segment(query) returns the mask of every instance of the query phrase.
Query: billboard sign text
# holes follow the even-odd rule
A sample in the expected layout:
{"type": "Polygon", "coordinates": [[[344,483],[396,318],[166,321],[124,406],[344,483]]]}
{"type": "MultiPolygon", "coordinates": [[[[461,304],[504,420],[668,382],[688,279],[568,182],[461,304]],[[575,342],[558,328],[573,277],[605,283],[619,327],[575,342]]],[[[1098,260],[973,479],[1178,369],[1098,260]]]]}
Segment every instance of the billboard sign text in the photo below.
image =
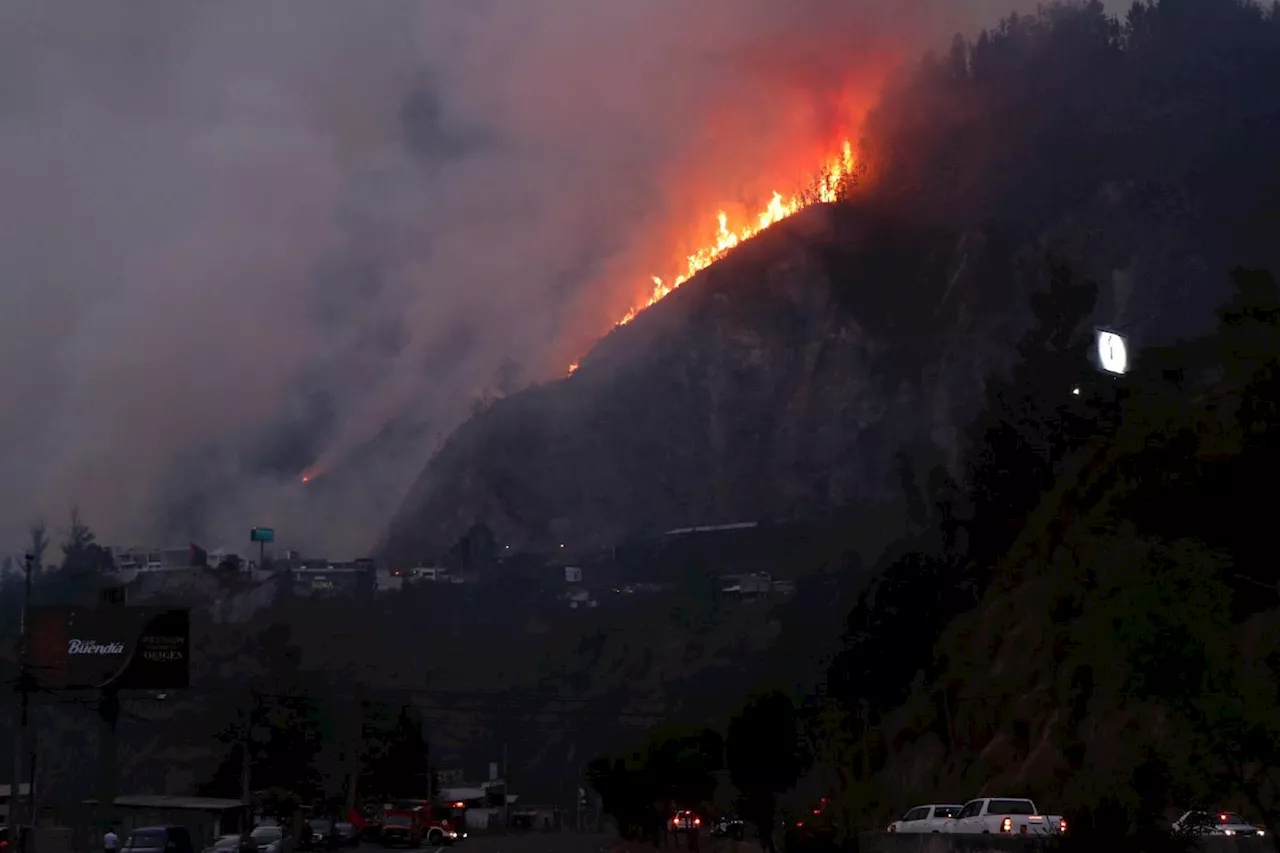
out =
{"type": "Polygon", "coordinates": [[[33,607],[29,619],[32,674],[41,687],[53,689],[113,688],[118,689],[174,689],[188,686],[190,653],[189,613],[188,609],[114,606],[93,608],[77,607],[33,607]]]}

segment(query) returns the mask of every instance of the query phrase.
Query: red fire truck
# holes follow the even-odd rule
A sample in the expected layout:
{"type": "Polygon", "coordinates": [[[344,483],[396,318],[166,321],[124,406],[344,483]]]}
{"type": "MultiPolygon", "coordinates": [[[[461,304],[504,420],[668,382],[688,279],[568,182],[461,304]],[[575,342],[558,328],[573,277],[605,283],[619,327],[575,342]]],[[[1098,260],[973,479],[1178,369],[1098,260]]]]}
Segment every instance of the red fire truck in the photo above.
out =
{"type": "Polygon", "coordinates": [[[455,817],[455,809],[432,805],[429,800],[399,800],[393,807],[394,811],[413,815],[421,831],[421,836],[428,845],[436,846],[453,844],[466,838],[465,822],[455,817]]]}

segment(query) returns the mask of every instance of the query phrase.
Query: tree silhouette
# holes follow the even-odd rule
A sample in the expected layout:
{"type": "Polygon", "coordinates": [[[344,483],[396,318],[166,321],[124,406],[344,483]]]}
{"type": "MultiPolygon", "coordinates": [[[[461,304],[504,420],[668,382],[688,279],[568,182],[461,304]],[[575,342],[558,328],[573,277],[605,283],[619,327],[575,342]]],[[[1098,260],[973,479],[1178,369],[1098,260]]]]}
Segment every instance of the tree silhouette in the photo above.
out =
{"type": "Polygon", "coordinates": [[[493,533],[485,523],[477,523],[467,530],[448,551],[444,561],[449,568],[467,571],[486,568],[491,565],[496,555],[497,546],[493,533]]]}
{"type": "Polygon", "coordinates": [[[44,568],[44,556],[50,543],[46,531],[46,526],[42,520],[31,526],[29,532],[29,543],[28,548],[33,557],[33,569],[38,572],[44,568]]]}
{"type": "Polygon", "coordinates": [[[712,798],[716,784],[714,773],[723,766],[724,744],[719,735],[711,730],[667,726],[652,732],[642,747],[626,756],[595,758],[587,767],[587,780],[601,797],[603,811],[614,818],[625,838],[647,838],[656,843],[666,827],[666,822],[674,809],[705,810],[712,798]]]}
{"type": "Polygon", "coordinates": [[[367,795],[388,799],[403,798],[426,798],[429,794],[429,756],[420,713],[406,703],[397,709],[389,709],[378,703],[365,702],[363,706],[362,744],[361,776],[358,788],[367,795]]]}
{"type": "Polygon", "coordinates": [[[726,742],[726,762],[732,782],[740,793],[740,808],[743,818],[755,825],[760,840],[766,851],[775,850],[774,827],[777,811],[777,795],[793,786],[806,765],[807,757],[801,747],[795,707],[787,696],[776,690],[753,697],[729,724],[726,742]]]}
{"type": "Polygon", "coordinates": [[[1093,335],[1088,323],[1097,297],[1093,283],[1077,283],[1069,266],[1051,261],[1049,290],[1032,296],[1033,324],[1016,347],[1017,361],[1007,377],[994,377],[988,384],[983,412],[974,424],[968,476],[972,516],[969,522],[971,559],[979,569],[989,568],[1014,540],[1026,517],[1054,481],[1064,459],[1098,432],[1097,410],[1082,405],[1078,388],[1088,398],[1088,354],[1093,335]]]}

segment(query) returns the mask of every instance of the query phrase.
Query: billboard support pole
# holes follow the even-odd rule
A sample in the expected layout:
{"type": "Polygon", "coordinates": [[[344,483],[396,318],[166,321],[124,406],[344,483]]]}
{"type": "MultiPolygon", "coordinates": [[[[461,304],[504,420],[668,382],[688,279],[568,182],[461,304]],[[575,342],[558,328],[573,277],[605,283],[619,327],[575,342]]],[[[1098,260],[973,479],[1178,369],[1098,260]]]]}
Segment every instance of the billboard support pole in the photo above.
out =
{"type": "Polygon", "coordinates": [[[242,707],[240,714],[241,718],[240,742],[241,752],[241,781],[240,790],[243,813],[240,817],[242,821],[240,828],[242,834],[250,831],[252,819],[251,792],[252,731],[254,703],[254,696],[251,692],[250,704],[242,707]]]}
{"type": "MultiPolygon", "coordinates": [[[[11,827],[22,827],[22,815],[21,808],[22,756],[29,713],[29,676],[27,662],[27,616],[30,605],[34,564],[34,555],[28,552],[24,557],[24,595],[20,618],[17,649],[18,677],[18,706],[15,711],[13,742],[13,764],[9,802],[8,822],[11,827]]],[[[26,838],[19,828],[15,837],[21,839],[26,838]]],[[[28,791],[29,797],[35,792],[28,791]]]]}
{"type": "Polygon", "coordinates": [[[116,688],[108,686],[100,691],[99,705],[100,729],[99,752],[99,773],[97,797],[99,814],[100,828],[105,828],[114,817],[115,800],[118,786],[116,775],[118,771],[117,748],[117,722],[119,714],[119,696],[116,688]]]}

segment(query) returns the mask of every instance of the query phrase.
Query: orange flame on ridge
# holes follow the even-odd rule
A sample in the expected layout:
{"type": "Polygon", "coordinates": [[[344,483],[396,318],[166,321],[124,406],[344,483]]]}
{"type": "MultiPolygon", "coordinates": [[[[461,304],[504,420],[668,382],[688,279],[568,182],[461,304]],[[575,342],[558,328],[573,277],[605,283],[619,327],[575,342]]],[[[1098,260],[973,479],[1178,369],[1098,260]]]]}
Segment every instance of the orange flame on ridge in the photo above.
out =
{"type": "MultiPolygon", "coordinates": [[[[781,221],[816,203],[829,203],[837,201],[855,172],[858,162],[851,142],[847,138],[842,144],[840,152],[830,157],[805,188],[786,197],[775,191],[767,205],[747,224],[735,230],[729,229],[727,213],[723,210],[717,212],[718,226],[715,239],[686,257],[686,271],[668,280],[651,275],[653,286],[649,295],[630,309],[614,324],[614,328],[628,324],[643,311],[660,301],[702,270],[710,266],[732,249],[781,221]]],[[[567,375],[572,375],[578,368],[581,361],[574,361],[568,368],[567,375]]]]}

